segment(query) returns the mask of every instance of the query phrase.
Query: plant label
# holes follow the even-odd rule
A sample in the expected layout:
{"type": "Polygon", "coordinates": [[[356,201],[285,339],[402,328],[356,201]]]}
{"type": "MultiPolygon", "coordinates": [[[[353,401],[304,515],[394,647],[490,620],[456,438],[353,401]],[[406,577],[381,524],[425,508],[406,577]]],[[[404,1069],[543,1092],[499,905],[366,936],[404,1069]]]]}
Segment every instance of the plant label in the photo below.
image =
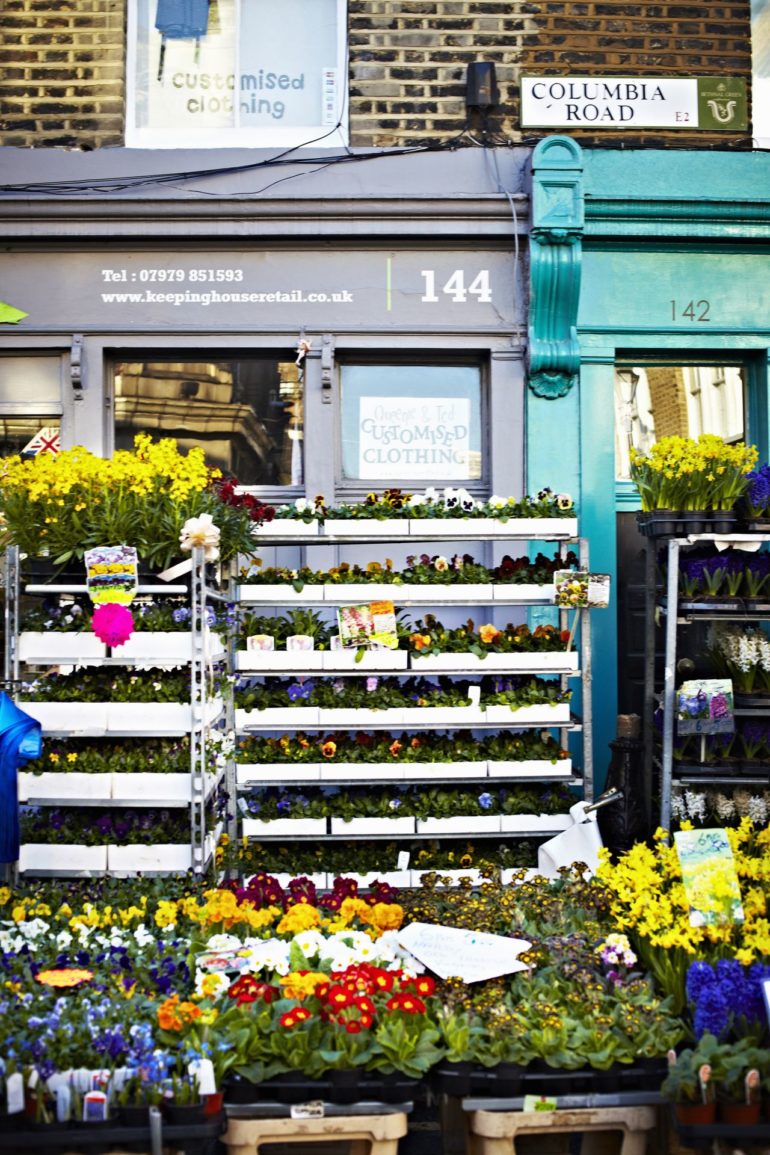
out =
{"type": "Polygon", "coordinates": [[[136,595],[138,583],[138,559],[136,547],[120,545],[118,546],[104,546],[85,551],[84,558],[85,563],[88,594],[95,606],[107,603],[129,605],[136,595]]]}
{"type": "Polygon", "coordinates": [[[559,570],[554,573],[554,604],[562,609],[608,608],[610,599],[610,575],[571,570],[559,570]]]}
{"type": "Polygon", "coordinates": [[[391,649],[398,648],[395,608],[392,601],[375,601],[361,605],[340,607],[337,612],[339,633],[343,648],[370,648],[375,644],[391,649]]]}
{"type": "Polygon", "coordinates": [[[25,1107],[24,1082],[22,1074],[17,1072],[8,1076],[6,1082],[7,1104],[7,1113],[10,1115],[19,1113],[24,1111],[25,1107]]]}
{"type": "Polygon", "coordinates": [[[314,1101],[302,1104],[295,1104],[291,1106],[290,1115],[292,1119],[306,1119],[323,1118],[325,1114],[324,1102],[320,1101],[314,1101]]]}
{"type": "Polygon", "coordinates": [[[698,734],[733,733],[735,729],[733,685],[731,679],[697,679],[684,682],[678,692],[677,705],[677,735],[698,734]]]}
{"type": "Polygon", "coordinates": [[[682,872],[683,883],[690,908],[690,926],[722,925],[743,921],[744,917],[739,884],[731,847],[726,830],[720,828],[679,831],[674,834],[674,840],[682,872]]]}

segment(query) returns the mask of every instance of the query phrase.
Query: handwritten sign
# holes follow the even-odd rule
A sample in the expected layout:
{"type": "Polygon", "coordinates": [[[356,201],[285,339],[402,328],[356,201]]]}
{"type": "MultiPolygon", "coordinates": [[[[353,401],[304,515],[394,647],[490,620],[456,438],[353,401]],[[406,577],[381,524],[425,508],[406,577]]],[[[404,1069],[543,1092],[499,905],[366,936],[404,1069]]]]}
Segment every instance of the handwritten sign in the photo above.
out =
{"type": "Polygon", "coordinates": [[[468,984],[530,969],[517,957],[533,945],[528,941],[457,928],[414,922],[402,929],[397,940],[427,967],[441,978],[458,977],[468,984]]]}
{"type": "Polygon", "coordinates": [[[732,851],[727,832],[722,828],[676,831],[674,838],[682,872],[682,878],[690,910],[689,922],[691,926],[722,925],[743,921],[744,917],[739,884],[732,851]]]}
{"type": "Polygon", "coordinates": [[[136,594],[138,579],[138,566],[137,551],[135,547],[123,545],[116,546],[104,546],[85,551],[84,558],[86,566],[88,593],[95,606],[107,603],[130,604],[136,594]]]}

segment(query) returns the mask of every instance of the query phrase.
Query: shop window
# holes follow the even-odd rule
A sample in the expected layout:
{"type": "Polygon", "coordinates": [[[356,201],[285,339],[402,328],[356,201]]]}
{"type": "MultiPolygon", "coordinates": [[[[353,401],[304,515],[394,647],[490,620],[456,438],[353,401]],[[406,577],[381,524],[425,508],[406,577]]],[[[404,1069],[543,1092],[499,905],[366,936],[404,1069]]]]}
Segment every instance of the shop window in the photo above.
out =
{"type": "Polygon", "coordinates": [[[191,0],[129,0],[126,142],[129,147],[198,148],[296,146],[308,143],[332,147],[347,142],[342,123],[346,100],[346,0],[191,0]]]}
{"type": "Polygon", "coordinates": [[[481,483],[484,473],[482,372],[480,364],[350,363],[341,365],[341,468],[343,485],[384,483],[416,485],[481,483]]]}
{"type": "Polygon", "coordinates": [[[169,360],[154,356],[146,361],[118,362],[114,367],[115,447],[131,448],[137,432],[148,432],[153,438],[174,437],[183,450],[202,445],[210,462],[245,485],[300,487],[303,481],[304,406],[302,385],[294,354],[263,354],[238,360],[169,360]]]}
{"type": "Polygon", "coordinates": [[[744,375],[739,366],[654,365],[640,366],[618,366],[615,379],[616,476],[620,479],[629,479],[629,455],[631,447],[646,453],[659,438],[672,435],[697,438],[701,433],[714,433],[730,442],[742,440],[745,434],[744,375]]]}
{"type": "Polygon", "coordinates": [[[60,356],[0,356],[0,456],[19,454],[39,435],[43,434],[39,447],[44,449],[60,432],[62,409],[61,371],[62,367],[60,356]]]}

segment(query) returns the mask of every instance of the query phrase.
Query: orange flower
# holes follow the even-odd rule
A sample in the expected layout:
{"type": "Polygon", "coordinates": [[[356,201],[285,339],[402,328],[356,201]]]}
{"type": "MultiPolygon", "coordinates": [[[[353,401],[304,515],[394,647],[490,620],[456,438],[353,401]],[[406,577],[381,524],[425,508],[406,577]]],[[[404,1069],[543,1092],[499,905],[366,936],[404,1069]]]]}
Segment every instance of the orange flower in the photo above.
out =
{"type": "Polygon", "coordinates": [[[491,644],[501,635],[501,631],[491,624],[486,624],[479,627],[479,637],[484,644],[491,644]]]}
{"type": "Polygon", "coordinates": [[[94,978],[93,972],[83,968],[77,968],[67,967],[39,971],[35,977],[38,982],[47,986],[59,988],[66,988],[75,987],[94,978]]]}
{"type": "Polygon", "coordinates": [[[334,741],[329,740],[324,742],[321,748],[321,752],[325,758],[331,758],[336,754],[337,746],[334,741]]]}
{"type": "Polygon", "coordinates": [[[389,745],[389,752],[393,757],[397,757],[403,747],[401,741],[395,740],[389,745]]]}
{"type": "Polygon", "coordinates": [[[182,1021],[176,1010],[179,997],[178,995],[174,995],[168,999],[158,1008],[157,1013],[158,1022],[161,1029],[172,1031],[180,1031],[182,1028],[182,1021]]]}
{"type": "Polygon", "coordinates": [[[431,640],[430,635],[425,634],[413,633],[409,639],[412,644],[414,649],[418,651],[427,648],[431,645],[431,640]]]}
{"type": "Polygon", "coordinates": [[[203,1012],[197,1005],[189,1001],[179,1002],[179,994],[173,994],[157,1010],[158,1023],[162,1030],[181,1031],[187,1025],[201,1017],[203,1012]]]}

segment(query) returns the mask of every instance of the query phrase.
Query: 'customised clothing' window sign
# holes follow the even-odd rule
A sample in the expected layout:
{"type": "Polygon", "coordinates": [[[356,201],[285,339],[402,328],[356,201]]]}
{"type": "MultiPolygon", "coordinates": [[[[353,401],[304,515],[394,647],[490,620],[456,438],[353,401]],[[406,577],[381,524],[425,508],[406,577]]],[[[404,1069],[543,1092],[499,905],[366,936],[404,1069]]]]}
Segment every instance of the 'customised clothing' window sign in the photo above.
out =
{"type": "Polygon", "coordinates": [[[478,365],[345,364],[341,367],[342,391],[342,478],[372,481],[403,481],[412,485],[417,481],[470,481],[482,478],[481,376],[478,365]]]}
{"type": "Polygon", "coordinates": [[[284,139],[276,128],[300,129],[308,140],[339,123],[341,107],[338,12],[339,0],[238,0],[135,0],[135,22],[131,37],[133,98],[129,112],[129,136],[131,144],[195,144],[258,143],[257,134],[263,134],[265,141],[284,139]]]}
{"type": "Polygon", "coordinates": [[[464,398],[430,398],[416,401],[408,397],[384,397],[368,396],[360,399],[359,464],[358,476],[363,479],[386,478],[401,478],[409,474],[416,479],[429,479],[440,477],[451,479],[465,479],[469,477],[470,431],[470,402],[464,398]]]}

